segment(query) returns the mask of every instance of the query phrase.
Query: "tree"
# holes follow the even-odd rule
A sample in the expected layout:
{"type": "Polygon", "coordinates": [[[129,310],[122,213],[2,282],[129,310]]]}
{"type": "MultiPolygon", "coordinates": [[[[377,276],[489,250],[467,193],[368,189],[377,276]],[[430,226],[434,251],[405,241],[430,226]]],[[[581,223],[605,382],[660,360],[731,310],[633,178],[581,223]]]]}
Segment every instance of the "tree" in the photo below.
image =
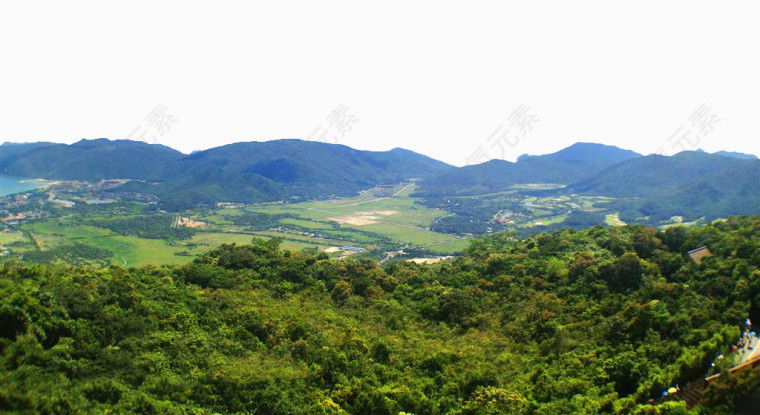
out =
{"type": "Polygon", "coordinates": [[[607,267],[603,275],[607,281],[611,289],[618,291],[639,288],[642,282],[643,268],[641,261],[637,255],[633,252],[629,252],[616,259],[612,265],[607,267]]]}
{"type": "Polygon", "coordinates": [[[331,293],[332,300],[341,305],[345,304],[345,303],[352,294],[352,285],[344,280],[339,280],[335,285],[331,293]]]}

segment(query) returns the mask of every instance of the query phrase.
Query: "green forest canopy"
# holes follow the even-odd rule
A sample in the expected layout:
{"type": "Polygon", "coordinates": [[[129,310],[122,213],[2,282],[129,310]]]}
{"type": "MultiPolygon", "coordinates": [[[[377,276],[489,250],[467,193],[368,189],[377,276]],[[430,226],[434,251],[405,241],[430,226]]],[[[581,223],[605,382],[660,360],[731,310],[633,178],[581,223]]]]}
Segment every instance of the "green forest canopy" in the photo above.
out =
{"type": "Polygon", "coordinates": [[[702,405],[690,410],[676,403],[654,408],[645,403],[667,387],[703,377],[712,359],[734,342],[745,319],[760,313],[760,218],[737,217],[702,227],[661,231],[637,226],[560,231],[516,241],[508,232],[475,241],[462,257],[429,266],[397,261],[384,267],[368,259],[331,260],[321,253],[281,251],[276,240],[255,240],[248,246],[223,245],[185,266],[101,269],[7,263],[0,269],[0,410],[51,413],[293,413],[418,414],[729,413],[760,384],[757,370],[724,377],[706,389],[702,405]],[[705,244],[714,253],[697,266],[683,254],[688,250],[705,244]]]}

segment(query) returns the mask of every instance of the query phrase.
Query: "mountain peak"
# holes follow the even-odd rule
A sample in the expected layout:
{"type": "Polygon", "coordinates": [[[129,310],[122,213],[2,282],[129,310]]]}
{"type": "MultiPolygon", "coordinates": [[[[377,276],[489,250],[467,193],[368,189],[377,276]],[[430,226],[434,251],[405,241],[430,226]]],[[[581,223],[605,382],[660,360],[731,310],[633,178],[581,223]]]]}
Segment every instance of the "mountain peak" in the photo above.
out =
{"type": "Polygon", "coordinates": [[[107,144],[111,142],[112,141],[106,138],[88,139],[84,138],[70,145],[79,147],[88,146],[103,145],[107,144]]]}
{"type": "Polygon", "coordinates": [[[578,142],[572,145],[554,153],[538,156],[523,155],[518,158],[518,162],[539,158],[545,159],[569,161],[598,162],[609,162],[614,163],[642,156],[640,154],[614,146],[589,142],[578,142]]]}
{"type": "Polygon", "coordinates": [[[124,147],[133,146],[133,147],[150,145],[149,143],[142,141],[119,139],[112,140],[107,138],[85,139],[84,138],[70,145],[73,147],[88,148],[102,147],[115,146],[124,147]]]}

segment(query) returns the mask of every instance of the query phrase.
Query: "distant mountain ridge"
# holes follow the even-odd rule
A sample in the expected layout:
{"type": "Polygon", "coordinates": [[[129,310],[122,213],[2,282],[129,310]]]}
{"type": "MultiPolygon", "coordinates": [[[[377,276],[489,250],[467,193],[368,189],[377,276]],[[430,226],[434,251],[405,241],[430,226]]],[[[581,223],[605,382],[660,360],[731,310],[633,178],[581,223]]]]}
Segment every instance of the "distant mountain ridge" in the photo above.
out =
{"type": "Polygon", "coordinates": [[[462,195],[479,195],[509,190],[517,183],[555,183],[568,185],[565,191],[584,195],[617,197],[609,206],[614,211],[618,211],[624,221],[635,221],[643,217],[653,221],[665,220],[674,215],[682,215],[693,220],[702,217],[709,219],[734,215],[760,215],[760,159],[743,154],[720,152],[712,154],[701,151],[687,151],[671,156],[654,155],[642,156],[637,153],[611,146],[589,143],[578,143],[558,152],[541,156],[521,156],[516,163],[499,160],[448,170],[439,176],[424,181],[416,195],[435,198],[462,195]]]}
{"type": "Polygon", "coordinates": [[[692,218],[702,217],[713,218],[745,214],[760,215],[760,159],[743,159],[693,151],[685,151],[670,157],[651,155],[616,164],[585,180],[572,184],[569,190],[584,194],[631,198],[623,202],[615,202],[616,206],[623,212],[623,216],[630,220],[642,215],[653,216],[660,221],[668,218],[670,212],[678,212],[692,218]]]}
{"type": "Polygon", "coordinates": [[[583,142],[579,142],[554,153],[536,156],[525,154],[518,157],[517,162],[524,161],[536,158],[541,158],[547,160],[557,160],[572,161],[595,162],[612,163],[627,160],[632,158],[641,157],[641,154],[614,146],[595,143],[583,142]]]}
{"type": "Polygon", "coordinates": [[[683,152],[670,157],[655,155],[643,156],[633,151],[596,143],[577,143],[554,153],[537,156],[523,155],[514,163],[502,160],[493,160],[477,165],[455,167],[400,147],[389,151],[363,151],[341,145],[291,139],[260,142],[241,142],[186,154],[165,146],[125,140],[80,140],[70,145],[43,142],[0,145],[0,174],[20,177],[95,181],[112,178],[140,179],[123,185],[120,190],[157,194],[166,209],[181,209],[223,201],[234,202],[293,201],[353,195],[365,188],[419,178],[418,196],[429,197],[482,194],[507,190],[520,183],[559,183],[567,185],[567,191],[590,195],[603,195],[619,198],[617,208],[625,220],[639,216],[662,215],[675,210],[674,206],[694,217],[730,214],[760,214],[760,160],[751,155],[729,152],[683,152]]]}
{"type": "Polygon", "coordinates": [[[1,174],[23,177],[96,181],[102,179],[121,178],[138,179],[149,182],[130,182],[120,190],[139,191],[158,195],[167,207],[179,209],[221,201],[238,202],[251,202],[347,196],[379,184],[390,184],[414,178],[429,178],[453,167],[447,164],[413,152],[399,148],[384,152],[364,151],[341,145],[291,139],[260,142],[239,142],[186,155],[165,146],[134,141],[98,139],[80,141],[70,145],[59,144],[13,147],[13,155],[4,159],[0,169],[1,174]]]}
{"type": "Polygon", "coordinates": [[[740,171],[749,170],[758,165],[756,162],[693,151],[684,151],[669,157],[658,155],[649,155],[625,162],[616,164],[586,179],[571,185],[572,190],[584,193],[622,197],[650,196],[663,191],[673,192],[706,180],[713,181],[727,178],[740,171]]]}
{"type": "Polygon", "coordinates": [[[187,202],[209,204],[219,201],[242,202],[280,200],[299,200],[354,195],[359,191],[381,184],[390,184],[414,178],[429,178],[452,167],[447,164],[407,150],[397,149],[384,152],[363,151],[340,145],[290,139],[261,142],[246,142],[230,144],[191,154],[180,160],[166,182],[157,185],[135,184],[143,190],[155,193],[171,205],[180,206],[187,202]]]}
{"type": "Polygon", "coordinates": [[[9,163],[16,158],[32,150],[50,146],[59,145],[51,142],[42,142],[20,143],[4,142],[0,147],[0,167],[4,168],[9,163]]]}
{"type": "Polygon", "coordinates": [[[742,153],[738,152],[724,151],[719,151],[712,154],[741,159],[758,159],[758,157],[752,154],[742,153]]]}
{"type": "Polygon", "coordinates": [[[510,186],[520,183],[562,183],[566,184],[581,180],[614,164],[623,161],[641,157],[638,153],[613,146],[591,143],[578,143],[554,153],[538,156],[523,155],[514,163],[502,160],[493,160],[477,165],[472,165],[446,171],[440,176],[425,181],[419,195],[440,195],[475,194],[507,190],[510,186]]]}
{"type": "MultiPolygon", "coordinates": [[[[2,159],[0,173],[19,177],[97,181],[103,179],[125,178],[134,179],[157,180],[165,178],[173,163],[184,156],[178,151],[162,145],[144,143],[139,141],[97,139],[95,140],[81,140],[70,145],[46,143],[40,146],[36,143],[21,145],[12,156],[2,159]]],[[[0,147],[5,154],[6,144],[0,147]]]]}

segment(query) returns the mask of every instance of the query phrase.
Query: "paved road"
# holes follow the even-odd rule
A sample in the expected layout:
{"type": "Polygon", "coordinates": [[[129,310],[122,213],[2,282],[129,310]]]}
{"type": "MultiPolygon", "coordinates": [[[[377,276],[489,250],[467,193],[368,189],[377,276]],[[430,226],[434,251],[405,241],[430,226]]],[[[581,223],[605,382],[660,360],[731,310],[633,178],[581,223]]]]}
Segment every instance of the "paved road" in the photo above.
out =
{"type": "Polygon", "coordinates": [[[397,196],[399,194],[409,187],[413,185],[412,184],[404,186],[401,190],[400,190],[394,194],[393,193],[393,197],[397,196]]]}

